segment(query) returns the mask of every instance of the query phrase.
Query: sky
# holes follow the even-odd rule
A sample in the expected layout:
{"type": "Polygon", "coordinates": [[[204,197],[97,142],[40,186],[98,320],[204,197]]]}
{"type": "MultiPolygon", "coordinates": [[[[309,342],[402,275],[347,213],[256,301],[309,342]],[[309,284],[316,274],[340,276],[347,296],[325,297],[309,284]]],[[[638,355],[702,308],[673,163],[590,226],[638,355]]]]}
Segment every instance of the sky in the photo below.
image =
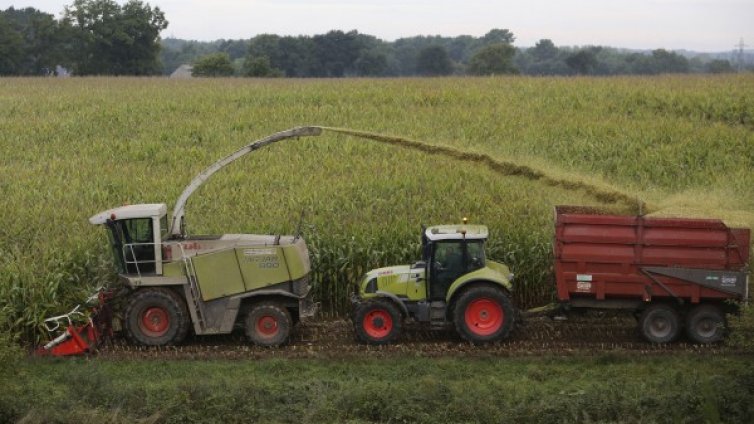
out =
{"type": "MultiPolygon", "coordinates": [[[[354,30],[390,41],[403,37],[418,35],[434,35],[455,36],[464,34],[480,36],[493,28],[510,29],[516,36],[515,46],[531,47],[540,39],[549,38],[558,46],[600,45],[637,49],[682,49],[712,52],[732,51],[741,38],[750,46],[754,45],[754,0],[572,0],[568,1],[524,0],[370,0],[149,0],[145,2],[163,10],[170,25],[161,36],[200,40],[251,38],[257,34],[268,33],[283,35],[315,35],[335,29],[346,31],[354,30]]],[[[74,1],[36,0],[0,0],[0,9],[31,7],[59,16],[66,5],[74,1]]]]}

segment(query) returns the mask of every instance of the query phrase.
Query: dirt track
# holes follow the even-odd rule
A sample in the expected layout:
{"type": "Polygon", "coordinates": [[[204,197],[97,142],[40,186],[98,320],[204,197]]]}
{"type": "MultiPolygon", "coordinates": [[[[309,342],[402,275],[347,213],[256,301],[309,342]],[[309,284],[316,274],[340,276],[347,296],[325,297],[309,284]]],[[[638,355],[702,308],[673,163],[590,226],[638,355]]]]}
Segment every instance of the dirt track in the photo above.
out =
{"type": "MultiPolygon", "coordinates": [[[[754,354],[754,352],[737,349],[722,345],[701,346],[688,343],[683,340],[669,345],[657,346],[643,341],[637,333],[634,318],[619,316],[583,316],[560,322],[541,317],[530,319],[518,328],[507,341],[488,345],[476,346],[463,341],[452,331],[427,331],[416,325],[407,325],[399,343],[387,346],[367,346],[355,342],[350,321],[342,319],[316,321],[299,324],[295,329],[290,343],[284,347],[270,349],[253,346],[248,343],[241,332],[226,336],[213,336],[193,337],[180,346],[153,348],[128,345],[125,340],[117,339],[109,346],[102,347],[99,357],[117,359],[133,358],[154,359],[237,359],[260,358],[338,358],[379,357],[397,355],[408,355],[429,357],[450,356],[479,357],[505,357],[559,355],[563,356],[613,353],[627,355],[692,353],[701,355],[718,354],[754,354]]],[[[741,327],[738,331],[754,335],[754,329],[741,327]]]]}

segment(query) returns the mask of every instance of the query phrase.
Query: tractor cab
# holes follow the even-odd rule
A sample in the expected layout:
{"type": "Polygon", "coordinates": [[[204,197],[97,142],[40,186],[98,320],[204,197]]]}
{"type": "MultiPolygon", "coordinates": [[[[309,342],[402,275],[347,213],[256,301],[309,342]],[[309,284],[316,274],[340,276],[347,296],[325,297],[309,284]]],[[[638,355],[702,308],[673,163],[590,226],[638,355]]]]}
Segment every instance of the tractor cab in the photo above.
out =
{"type": "Polygon", "coordinates": [[[167,235],[167,206],[163,204],[138,204],[123,206],[105,211],[91,217],[89,220],[93,225],[106,225],[116,268],[120,274],[129,274],[142,275],[147,274],[162,275],[162,251],[156,246],[161,246],[163,240],[167,235]]]}
{"type": "Polygon", "coordinates": [[[430,300],[445,300],[451,284],[460,277],[485,266],[484,244],[488,235],[487,227],[479,225],[445,225],[428,228],[423,232],[423,260],[426,265],[429,285],[427,294],[430,300]]]}

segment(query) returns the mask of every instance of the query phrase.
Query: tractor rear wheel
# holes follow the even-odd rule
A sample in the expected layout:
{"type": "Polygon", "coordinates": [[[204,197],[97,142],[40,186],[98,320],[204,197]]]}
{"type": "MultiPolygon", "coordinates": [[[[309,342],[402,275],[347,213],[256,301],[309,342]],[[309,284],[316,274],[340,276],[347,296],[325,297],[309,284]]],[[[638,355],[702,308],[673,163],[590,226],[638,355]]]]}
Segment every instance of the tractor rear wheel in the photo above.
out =
{"type": "Polygon", "coordinates": [[[186,337],[190,324],[190,320],[184,300],[172,290],[165,288],[148,288],[139,290],[130,296],[124,313],[125,328],[128,336],[134,343],[150,346],[158,346],[178,344],[186,337]]]}
{"type": "Polygon", "coordinates": [[[724,340],[726,325],[725,316],[718,306],[710,305],[699,305],[692,309],[686,317],[686,334],[693,343],[705,344],[715,343],[724,340]]]}
{"type": "Polygon", "coordinates": [[[457,300],[454,310],[454,322],[457,331],[462,338],[473,343],[481,343],[490,342],[506,338],[512,330],[515,318],[515,310],[507,295],[500,289],[490,286],[477,286],[464,291],[457,300]]]}
{"type": "Polygon", "coordinates": [[[356,307],[353,318],[354,327],[357,338],[360,342],[376,345],[388,344],[394,342],[399,338],[401,331],[403,317],[399,309],[389,300],[378,299],[361,303],[356,307]]]}
{"type": "Polygon", "coordinates": [[[657,303],[649,306],[642,312],[639,321],[639,326],[642,337],[651,343],[661,344],[671,342],[677,339],[680,333],[680,327],[681,325],[679,316],[675,308],[667,304],[657,303]]]}
{"type": "Polygon", "coordinates": [[[256,345],[267,347],[274,347],[279,346],[287,342],[290,336],[293,323],[291,316],[286,308],[275,302],[261,302],[252,306],[248,313],[245,324],[245,331],[248,338],[256,345]]]}

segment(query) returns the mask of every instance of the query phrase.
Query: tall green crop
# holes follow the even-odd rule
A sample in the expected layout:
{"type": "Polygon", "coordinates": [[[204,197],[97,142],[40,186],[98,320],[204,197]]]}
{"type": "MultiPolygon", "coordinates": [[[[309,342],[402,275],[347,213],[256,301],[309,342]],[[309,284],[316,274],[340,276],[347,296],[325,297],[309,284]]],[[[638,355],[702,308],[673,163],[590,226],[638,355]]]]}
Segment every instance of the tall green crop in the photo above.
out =
{"type": "Polygon", "coordinates": [[[524,308],[552,300],[551,250],[553,206],[559,204],[607,205],[620,212],[636,212],[630,197],[646,201],[643,212],[721,217],[735,224],[754,226],[754,135],[751,118],[754,114],[754,75],[632,78],[477,78],[307,80],[251,80],[229,79],[176,81],[158,78],[0,79],[0,281],[0,316],[7,317],[3,327],[33,339],[44,316],[65,311],[80,301],[88,289],[113,278],[105,234],[86,221],[91,214],[126,203],[166,202],[170,206],[193,176],[220,157],[257,138],[301,124],[344,127],[411,139],[485,155],[500,163],[518,165],[502,173],[482,163],[333,134],[288,141],[261,150],[221,171],[192,197],[186,210],[191,233],[294,233],[301,211],[305,211],[304,235],[312,251],[316,296],[329,311],[345,311],[351,282],[371,267],[414,261],[419,255],[420,225],[459,222],[463,217],[490,226],[489,256],[509,264],[516,275],[516,302],[524,308]],[[622,204],[604,193],[623,193],[622,204]]]}

